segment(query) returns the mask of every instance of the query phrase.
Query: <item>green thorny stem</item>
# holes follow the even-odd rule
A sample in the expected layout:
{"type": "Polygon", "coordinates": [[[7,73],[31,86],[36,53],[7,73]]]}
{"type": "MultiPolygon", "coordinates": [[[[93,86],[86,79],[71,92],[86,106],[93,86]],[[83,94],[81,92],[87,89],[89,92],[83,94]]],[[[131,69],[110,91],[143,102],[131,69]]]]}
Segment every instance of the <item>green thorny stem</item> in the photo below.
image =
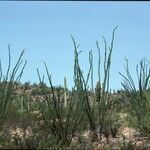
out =
{"type": "MultiPolygon", "coordinates": [[[[96,43],[98,50],[99,57],[98,64],[98,71],[99,85],[100,87],[98,92],[99,92],[98,106],[99,114],[98,118],[99,122],[99,125],[97,125],[96,122],[96,117],[93,113],[92,108],[92,106],[89,101],[88,90],[88,86],[87,86],[89,79],[90,73],[91,75],[91,82],[93,82],[93,57],[92,52],[91,50],[89,54],[89,58],[90,66],[89,71],[87,76],[86,81],[80,68],[79,63],[78,56],[80,52],[78,54],[77,49],[79,47],[77,47],[75,42],[73,38],[74,47],[75,51],[74,50],[75,56],[74,75],[76,76],[78,80],[75,80],[76,85],[80,85],[75,87],[79,88],[84,94],[85,112],[86,112],[90,127],[91,130],[94,134],[94,138],[98,139],[97,133],[96,130],[98,126],[100,126],[100,128],[99,133],[101,138],[103,127],[103,125],[105,121],[105,116],[107,109],[107,104],[109,85],[110,68],[111,62],[111,58],[113,47],[114,38],[115,30],[118,28],[116,27],[113,31],[111,45],[109,48],[109,52],[107,57],[107,45],[104,37],[103,37],[105,45],[104,65],[104,77],[102,85],[102,89],[101,87],[100,68],[100,49],[97,41],[96,43]],[[78,84],[79,83],[81,84],[78,84]]],[[[91,85],[93,85],[92,83],[91,85]]]]}
{"type": "MultiPolygon", "coordinates": [[[[103,127],[103,125],[105,121],[105,115],[107,111],[108,96],[109,88],[109,83],[110,73],[111,59],[113,47],[114,41],[115,30],[118,28],[116,27],[113,31],[112,35],[111,46],[109,48],[108,58],[107,55],[107,44],[105,38],[103,37],[104,42],[105,46],[104,64],[104,77],[102,85],[103,86],[99,86],[103,88],[100,88],[101,90],[100,98],[98,103],[99,107],[99,123],[100,127],[99,131],[100,137],[101,138],[103,127]]],[[[99,68],[98,67],[98,71],[99,81],[100,85],[101,85],[100,74],[100,68],[99,68]]],[[[98,66],[100,67],[100,54],[99,55],[99,61],[98,66]]],[[[98,43],[97,41],[98,52],[100,52],[99,45],[98,47],[98,43]]]]}
{"type": "Polygon", "coordinates": [[[27,61],[25,61],[21,69],[20,66],[22,65],[23,61],[22,56],[23,58],[24,50],[21,53],[15,65],[12,70],[12,72],[10,71],[11,67],[11,60],[10,45],[8,46],[9,54],[9,60],[7,69],[6,74],[7,75],[3,75],[1,60],[0,61],[0,81],[1,85],[0,90],[0,111],[1,109],[0,116],[0,123],[1,128],[2,128],[7,116],[8,111],[11,104],[14,98],[14,93],[17,86],[17,84],[20,80],[23,74],[23,72],[27,63],[27,61]],[[19,70],[20,68],[20,72],[19,70]]]}
{"type": "Polygon", "coordinates": [[[121,83],[127,94],[131,108],[131,115],[133,115],[133,118],[137,118],[137,122],[135,119],[132,119],[133,124],[144,134],[150,137],[150,130],[149,126],[150,124],[150,120],[148,119],[150,114],[150,103],[149,99],[150,79],[150,70],[149,63],[146,59],[142,59],[140,62],[140,65],[137,65],[136,70],[138,82],[138,86],[136,87],[135,83],[130,73],[129,68],[128,61],[126,58],[126,66],[124,66],[126,72],[126,76],[121,73],[119,74],[123,77],[123,81],[125,82],[121,83]]]}
{"type": "MultiPolygon", "coordinates": [[[[46,94],[45,99],[47,103],[45,106],[44,101],[39,103],[39,107],[46,125],[48,126],[50,132],[57,140],[57,144],[58,142],[61,146],[66,145],[70,145],[71,142],[73,137],[74,137],[76,130],[77,132],[78,127],[82,120],[84,115],[81,111],[81,108],[82,106],[80,102],[79,97],[82,96],[79,90],[80,89],[77,89],[73,88],[72,92],[68,96],[68,101],[65,106],[64,103],[65,98],[63,95],[61,98],[61,91],[58,87],[58,89],[54,88],[52,83],[51,76],[49,73],[46,63],[44,63],[46,71],[50,86],[51,90],[51,95],[47,95],[46,94]]],[[[74,80],[79,81],[75,83],[76,87],[80,87],[79,84],[80,81],[78,75],[77,78],[74,80]]],[[[37,68],[39,79],[41,79],[38,69],[37,68]]]]}

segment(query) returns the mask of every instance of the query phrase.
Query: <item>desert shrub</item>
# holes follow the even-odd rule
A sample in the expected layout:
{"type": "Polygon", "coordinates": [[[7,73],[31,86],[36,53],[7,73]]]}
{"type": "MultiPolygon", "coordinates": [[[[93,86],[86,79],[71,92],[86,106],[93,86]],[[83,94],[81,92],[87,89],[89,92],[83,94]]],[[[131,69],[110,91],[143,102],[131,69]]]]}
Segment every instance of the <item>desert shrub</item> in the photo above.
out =
{"type": "Polygon", "coordinates": [[[0,111],[0,131],[3,127],[3,123],[4,124],[7,117],[8,111],[12,102],[14,99],[15,91],[17,88],[18,84],[17,84],[20,80],[22,76],[23,72],[27,62],[23,62],[23,60],[22,58],[24,53],[24,49],[21,53],[19,57],[14,66],[15,67],[11,67],[11,60],[10,45],[8,46],[9,52],[9,60],[7,69],[5,75],[3,72],[1,61],[0,62],[0,111]]]}
{"type": "MultiPolygon", "coordinates": [[[[91,133],[92,131],[91,137],[92,135],[92,141],[102,140],[101,139],[103,133],[107,138],[110,134],[111,130],[113,130],[113,124],[115,123],[114,120],[111,119],[111,115],[114,110],[112,108],[110,113],[110,107],[114,106],[113,105],[113,98],[110,102],[110,97],[109,90],[110,92],[109,85],[110,72],[111,58],[113,48],[114,36],[114,35],[116,28],[113,31],[112,39],[111,44],[109,48],[109,52],[107,49],[107,44],[104,37],[103,36],[105,46],[104,63],[103,65],[104,77],[102,81],[101,76],[101,61],[100,50],[98,42],[96,42],[96,43],[98,50],[98,54],[99,58],[98,63],[98,77],[99,81],[97,83],[95,93],[95,100],[93,95],[92,97],[92,101],[89,97],[89,91],[88,93],[89,88],[88,85],[90,74],[91,76],[91,82],[93,82],[93,71],[92,73],[93,67],[93,56],[91,51],[89,54],[89,60],[90,66],[89,71],[87,77],[84,77],[79,64],[78,57],[79,53],[77,51],[77,47],[75,42],[73,38],[75,53],[75,63],[78,68],[77,72],[79,77],[80,76],[81,77],[80,81],[80,85],[83,89],[83,94],[85,95],[84,102],[84,110],[86,114],[88,123],[90,127],[91,133]],[[108,125],[109,123],[109,127],[108,125]]],[[[93,87],[90,88],[93,89],[93,87]]],[[[116,132],[114,131],[113,131],[111,132],[116,132]]]]}
{"type": "Polygon", "coordinates": [[[44,94],[48,94],[50,90],[49,89],[46,84],[42,83],[44,84],[39,84],[38,86],[34,86],[34,89],[33,87],[31,91],[31,95],[37,96],[36,95],[42,96],[44,94]],[[43,85],[44,87],[44,93],[43,90],[43,85]]]}
{"type": "Polygon", "coordinates": [[[121,150],[135,150],[136,148],[134,144],[130,141],[126,141],[128,140],[123,139],[123,141],[119,143],[120,149],[121,150]]]}
{"type": "Polygon", "coordinates": [[[142,59],[139,66],[138,64],[136,69],[138,82],[137,87],[130,73],[128,64],[128,60],[126,60],[126,66],[125,68],[126,72],[126,76],[120,73],[123,77],[124,78],[124,82],[122,84],[126,92],[126,94],[127,98],[125,103],[128,105],[127,109],[130,114],[129,116],[130,121],[135,128],[136,128],[143,134],[150,137],[150,97],[150,91],[149,93],[150,85],[150,68],[149,63],[146,59],[142,59]]]}
{"type": "Polygon", "coordinates": [[[42,95],[43,93],[42,89],[40,89],[39,87],[37,88],[32,89],[31,95],[35,95],[33,96],[38,95],[42,95]]]}
{"type": "Polygon", "coordinates": [[[40,113],[37,108],[37,103],[34,101],[33,100],[30,95],[26,94],[24,90],[22,93],[16,95],[15,99],[14,99],[8,112],[7,122],[5,124],[5,130],[2,136],[4,140],[6,141],[1,143],[3,143],[2,148],[7,148],[7,144],[4,143],[11,143],[12,147],[8,147],[10,148],[16,147],[15,149],[36,149],[39,145],[40,140],[45,137],[45,127],[41,124],[42,120],[41,114],[40,113]],[[8,134],[6,135],[8,136],[4,136],[4,133],[8,134]]]}
{"type": "MultiPolygon", "coordinates": [[[[51,77],[48,71],[48,69],[45,63],[44,62],[45,65],[47,76],[49,80],[50,88],[51,91],[49,95],[45,95],[44,99],[41,103],[40,99],[38,102],[39,106],[39,110],[41,111],[44,121],[47,126],[49,130],[49,134],[53,137],[53,142],[51,146],[55,146],[57,145],[61,147],[68,146],[71,144],[72,139],[75,135],[82,120],[84,116],[84,114],[82,110],[82,104],[83,98],[84,96],[81,88],[79,83],[77,82],[80,80],[78,76],[75,76],[75,86],[72,90],[71,94],[68,95],[68,100],[66,105],[64,104],[65,98],[61,93],[62,92],[62,88],[56,88],[54,89],[52,82],[51,77]]],[[[43,95],[45,92],[45,87],[43,86],[43,95]]],[[[37,69],[39,78],[40,80],[40,76],[39,72],[37,69]]],[[[42,86],[44,84],[42,84],[41,80],[40,81],[42,86]]]]}
{"type": "Polygon", "coordinates": [[[28,90],[30,87],[30,82],[25,82],[23,85],[24,90],[28,90]]]}

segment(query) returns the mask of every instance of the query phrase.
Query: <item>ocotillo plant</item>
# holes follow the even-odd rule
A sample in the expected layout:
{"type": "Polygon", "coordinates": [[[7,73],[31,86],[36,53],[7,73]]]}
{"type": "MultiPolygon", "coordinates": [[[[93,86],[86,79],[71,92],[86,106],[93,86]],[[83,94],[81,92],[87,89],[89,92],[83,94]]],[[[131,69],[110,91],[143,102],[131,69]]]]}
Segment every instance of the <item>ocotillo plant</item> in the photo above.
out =
{"type": "Polygon", "coordinates": [[[9,108],[14,98],[14,93],[16,89],[17,85],[17,84],[20,80],[22,76],[24,69],[26,65],[27,61],[23,62],[23,60],[22,58],[24,53],[24,49],[21,53],[15,65],[12,69],[12,72],[11,69],[11,60],[10,45],[8,46],[9,54],[9,61],[7,69],[6,74],[3,73],[2,65],[0,59],[0,130],[1,130],[6,119],[9,108]],[[22,67],[20,66],[23,65],[22,67]]]}
{"type": "MultiPolygon", "coordinates": [[[[78,46],[77,46],[75,41],[73,37],[72,38],[74,46],[74,80],[76,89],[78,89],[78,92],[79,90],[81,96],[78,98],[82,101],[80,102],[84,102],[84,106],[83,109],[85,112],[87,116],[89,122],[90,128],[94,134],[96,130],[95,117],[92,111],[92,110],[89,100],[88,89],[87,85],[89,80],[90,74],[92,67],[92,62],[90,62],[90,66],[86,80],[85,79],[84,75],[83,77],[83,72],[81,70],[79,63],[79,57],[78,59],[79,53],[82,51],[78,52],[77,50],[78,46]],[[82,98],[83,96],[83,100],[82,98]]],[[[93,59],[88,59],[91,61],[93,59]]],[[[91,56],[93,55],[89,53],[91,56]]],[[[94,136],[96,135],[95,133],[94,136]]],[[[90,58],[90,56],[88,57],[90,58]]]]}
{"type": "Polygon", "coordinates": [[[75,63],[78,68],[77,72],[73,73],[76,75],[78,73],[79,78],[80,76],[80,81],[78,81],[80,84],[80,88],[83,89],[82,91],[85,96],[84,101],[85,107],[84,109],[87,115],[88,120],[90,127],[91,132],[92,130],[93,140],[98,140],[98,138],[101,138],[103,132],[105,131],[105,135],[108,136],[108,133],[106,133],[105,126],[107,123],[110,119],[110,113],[108,113],[112,102],[109,102],[109,84],[110,72],[111,58],[113,47],[114,38],[115,30],[118,28],[116,27],[113,31],[111,44],[109,48],[109,52],[107,49],[107,44],[104,37],[105,50],[104,59],[104,67],[103,65],[104,73],[104,77],[102,82],[101,79],[101,70],[100,66],[101,62],[100,54],[100,50],[98,42],[96,42],[96,43],[98,50],[98,54],[99,58],[98,63],[98,76],[99,80],[97,85],[96,96],[97,94],[96,101],[97,101],[96,105],[91,105],[91,103],[89,99],[88,91],[88,87],[87,84],[89,80],[90,73],[92,73],[91,75],[91,79],[93,82],[92,76],[93,78],[93,74],[92,70],[93,66],[92,58],[92,54],[91,52],[89,53],[90,67],[89,72],[87,76],[86,81],[85,79],[79,65],[78,58],[77,47],[74,40],[75,54],[76,58],[75,63]],[[97,133],[97,128],[100,131],[98,132],[97,133]],[[98,115],[96,115],[97,113],[98,111],[98,115]],[[94,106],[95,108],[92,107],[94,106]]]}
{"type": "MultiPolygon", "coordinates": [[[[51,77],[48,71],[48,69],[45,63],[44,62],[46,70],[46,71],[50,86],[51,92],[51,94],[47,94],[42,102],[38,101],[39,105],[39,108],[42,114],[45,124],[46,124],[53,139],[56,139],[56,143],[52,143],[55,145],[64,146],[69,146],[74,136],[78,129],[79,125],[81,122],[83,118],[84,114],[82,110],[82,105],[81,99],[83,99],[84,95],[81,93],[83,93],[80,88],[80,86],[78,82],[80,82],[80,78],[77,74],[74,78],[75,82],[75,86],[72,90],[70,95],[69,93],[67,104],[65,106],[64,103],[64,96],[61,95],[61,88],[54,88],[53,84],[52,83],[51,77]]],[[[75,66],[75,71],[76,73],[77,66],[75,66]]],[[[40,76],[38,69],[38,76],[40,76]]],[[[44,85],[43,87],[43,93],[44,91],[44,85]]],[[[40,84],[43,85],[43,83],[40,84]]]]}
{"type": "Polygon", "coordinates": [[[137,65],[136,69],[138,82],[137,87],[130,73],[129,69],[128,60],[126,60],[126,65],[125,67],[126,75],[124,75],[120,73],[124,80],[123,79],[122,85],[127,93],[128,99],[129,100],[124,103],[127,104],[129,103],[130,107],[130,111],[129,111],[131,115],[131,121],[136,128],[140,130],[141,133],[145,135],[150,137],[150,62],[147,61],[149,60],[143,59],[140,61],[140,65],[137,65]]]}

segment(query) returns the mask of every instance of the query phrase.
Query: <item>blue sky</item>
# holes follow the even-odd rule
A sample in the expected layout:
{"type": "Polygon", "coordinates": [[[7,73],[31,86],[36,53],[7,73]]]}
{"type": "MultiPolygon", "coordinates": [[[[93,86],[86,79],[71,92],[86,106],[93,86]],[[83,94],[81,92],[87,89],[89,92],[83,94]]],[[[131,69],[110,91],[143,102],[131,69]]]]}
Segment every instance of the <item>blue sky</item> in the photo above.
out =
{"type": "Polygon", "coordinates": [[[136,77],[135,72],[135,67],[141,58],[145,57],[149,60],[150,52],[150,2],[74,2],[32,2],[12,2],[0,2],[0,58],[2,61],[4,67],[7,66],[8,51],[7,47],[11,42],[12,46],[12,57],[16,58],[22,49],[26,49],[24,57],[28,62],[22,80],[23,81],[39,82],[37,77],[36,68],[39,68],[40,72],[45,74],[44,66],[42,61],[44,61],[48,64],[49,71],[52,75],[53,82],[55,85],[62,84],[65,76],[67,79],[67,83],[70,88],[73,84],[73,44],[70,36],[73,35],[77,43],[80,44],[79,50],[83,50],[80,56],[80,63],[85,75],[89,66],[88,59],[88,53],[92,48],[94,63],[94,74],[95,82],[97,79],[97,64],[98,60],[97,54],[96,41],[98,39],[102,55],[104,51],[104,45],[101,36],[105,36],[108,43],[110,43],[113,28],[118,25],[118,28],[116,32],[112,57],[112,62],[110,86],[113,89],[120,89],[122,78],[119,74],[119,71],[124,73],[123,65],[125,57],[129,59],[130,68],[134,78],[136,77]]]}

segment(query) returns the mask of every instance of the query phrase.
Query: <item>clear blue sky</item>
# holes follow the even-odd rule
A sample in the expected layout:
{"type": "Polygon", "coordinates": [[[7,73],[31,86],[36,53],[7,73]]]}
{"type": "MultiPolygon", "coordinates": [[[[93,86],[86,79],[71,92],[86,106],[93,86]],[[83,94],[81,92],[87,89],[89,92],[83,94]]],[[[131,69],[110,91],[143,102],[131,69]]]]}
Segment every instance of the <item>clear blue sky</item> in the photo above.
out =
{"type": "Polygon", "coordinates": [[[75,39],[80,45],[79,50],[83,50],[80,56],[80,61],[83,70],[85,74],[89,66],[88,59],[88,51],[92,49],[94,57],[94,77],[97,81],[97,51],[95,42],[98,40],[103,54],[103,41],[101,36],[105,36],[109,44],[110,42],[113,28],[118,24],[118,29],[116,33],[112,58],[111,78],[110,85],[112,89],[121,89],[121,76],[119,75],[119,71],[124,73],[123,64],[125,63],[124,58],[128,58],[133,76],[135,78],[135,67],[141,58],[146,57],[149,59],[150,53],[150,2],[74,2],[20,2],[4,2],[0,2],[0,59],[2,59],[4,68],[7,64],[8,49],[7,48],[8,44],[12,43],[12,55],[15,59],[22,49],[27,49],[24,58],[27,59],[28,63],[21,81],[26,81],[37,82],[38,80],[36,69],[38,66],[42,73],[45,73],[44,66],[41,61],[46,61],[50,72],[52,75],[53,82],[55,85],[62,84],[65,76],[67,77],[68,84],[71,88],[73,80],[73,44],[70,35],[73,35],[75,39]]]}

